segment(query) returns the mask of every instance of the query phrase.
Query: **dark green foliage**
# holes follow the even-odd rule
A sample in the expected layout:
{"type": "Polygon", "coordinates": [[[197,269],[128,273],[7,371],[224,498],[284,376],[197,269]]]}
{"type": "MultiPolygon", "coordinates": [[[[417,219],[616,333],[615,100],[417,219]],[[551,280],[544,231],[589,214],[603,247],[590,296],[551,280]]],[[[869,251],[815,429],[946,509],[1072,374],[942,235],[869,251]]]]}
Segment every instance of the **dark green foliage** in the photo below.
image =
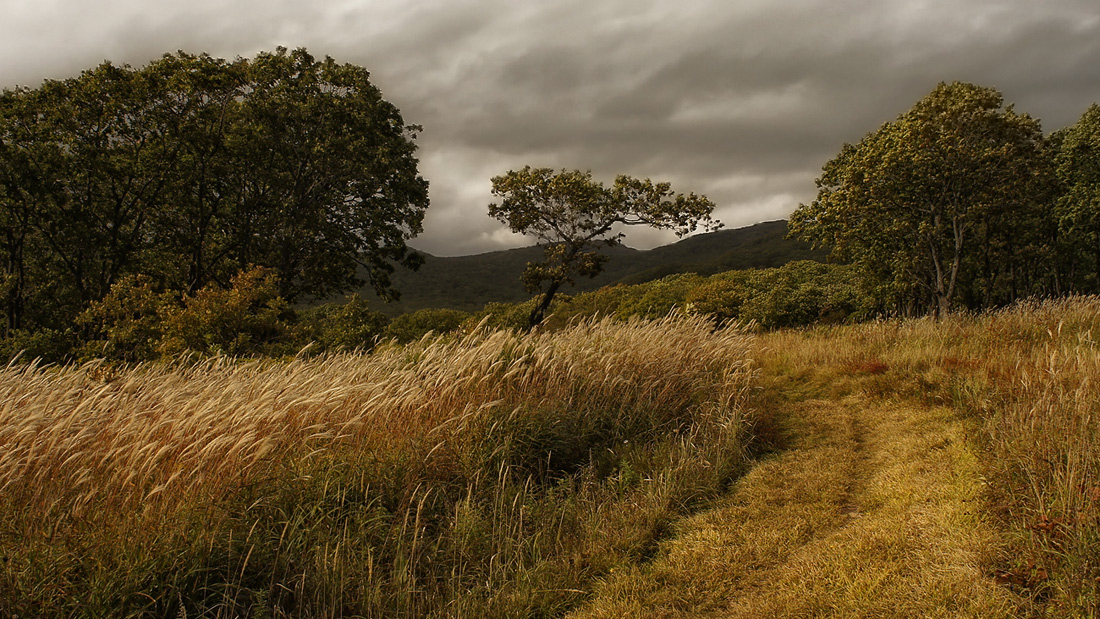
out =
{"type": "Polygon", "coordinates": [[[999,91],[965,83],[942,84],[893,122],[864,137],[857,145],[845,144],[840,153],[823,167],[817,200],[802,206],[791,217],[791,234],[832,250],[834,257],[860,265],[862,278],[882,296],[880,300],[902,311],[945,314],[964,302],[972,308],[1000,305],[1026,295],[1049,293],[1049,204],[1052,186],[1049,154],[1038,121],[1005,105],[999,91]]]}
{"type": "Polygon", "coordinates": [[[489,205],[489,214],[508,225],[512,231],[536,237],[544,249],[542,261],[528,263],[522,277],[525,291],[542,292],[529,318],[529,329],[540,324],[562,285],[573,285],[578,277],[593,277],[601,272],[609,257],[597,251],[598,246],[619,246],[625,234],[615,231],[617,226],[640,225],[673,230],[680,238],[701,226],[709,232],[722,226],[710,217],[715,205],[705,196],[674,194],[669,183],[655,183],[620,175],[609,189],[593,180],[590,172],[564,170],[557,173],[549,168],[526,168],[492,178],[492,193],[502,201],[489,205]]]}
{"type": "Polygon", "coordinates": [[[747,272],[741,294],[726,298],[731,304],[719,310],[718,315],[728,315],[744,323],[754,323],[765,329],[806,326],[821,323],[837,323],[870,318],[873,314],[873,302],[863,294],[859,287],[857,267],[847,265],[830,265],[807,261],[799,261],[774,269],[747,272]]]}
{"type": "Polygon", "coordinates": [[[418,174],[414,139],[418,128],[406,125],[397,109],[383,99],[364,68],[281,48],[249,59],[224,60],[181,53],[166,56],[142,68],[104,64],[69,80],[44,82],[38,89],[5,90],[0,96],[0,308],[5,315],[4,334],[18,329],[61,328],[127,276],[144,275],[156,289],[195,293],[212,283],[226,289],[235,273],[252,265],[262,265],[278,275],[278,294],[289,301],[350,290],[366,283],[385,298],[396,295],[389,278],[396,265],[415,267],[421,260],[404,242],[420,231],[428,185],[418,174]]]}
{"type": "Polygon", "coordinates": [[[1057,176],[1061,184],[1061,194],[1056,207],[1063,251],[1064,287],[1072,291],[1100,292],[1100,105],[1093,104],[1076,123],[1052,136],[1057,176]]]}
{"type": "Polygon", "coordinates": [[[382,334],[382,339],[393,339],[403,344],[418,340],[430,333],[440,335],[455,331],[472,316],[469,313],[457,310],[447,309],[423,309],[396,317],[387,325],[382,334]]]}
{"type": "Polygon", "coordinates": [[[74,331],[70,329],[64,331],[46,328],[35,331],[19,330],[11,332],[8,337],[0,338],[0,363],[8,363],[17,359],[22,363],[37,360],[42,363],[62,364],[72,361],[80,344],[80,339],[74,331]]]}
{"type": "Polygon", "coordinates": [[[308,335],[321,351],[354,350],[370,350],[383,333],[389,322],[389,318],[380,312],[372,311],[365,300],[357,295],[350,295],[343,304],[330,303],[318,306],[299,312],[299,319],[308,331],[308,335]]]}

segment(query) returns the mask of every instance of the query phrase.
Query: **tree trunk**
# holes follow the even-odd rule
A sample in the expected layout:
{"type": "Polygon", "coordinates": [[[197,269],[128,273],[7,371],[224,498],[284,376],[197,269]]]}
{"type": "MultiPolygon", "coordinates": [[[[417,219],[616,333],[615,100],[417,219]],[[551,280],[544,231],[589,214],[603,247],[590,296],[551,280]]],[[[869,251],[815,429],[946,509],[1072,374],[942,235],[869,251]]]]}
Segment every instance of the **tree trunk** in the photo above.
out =
{"type": "Polygon", "coordinates": [[[1098,242],[1095,248],[1096,270],[1096,274],[1097,286],[1094,292],[1096,293],[1100,293],[1100,242],[1098,242]]]}
{"type": "Polygon", "coordinates": [[[529,323],[527,331],[529,332],[539,325],[544,320],[546,310],[550,307],[552,300],[562,283],[560,280],[554,280],[547,290],[542,296],[539,302],[529,316],[529,323]]]}
{"type": "Polygon", "coordinates": [[[25,235],[16,235],[9,233],[8,238],[9,254],[5,272],[8,282],[6,317],[3,336],[8,337],[16,330],[22,328],[23,318],[25,282],[25,266],[23,258],[23,246],[25,235]]]}

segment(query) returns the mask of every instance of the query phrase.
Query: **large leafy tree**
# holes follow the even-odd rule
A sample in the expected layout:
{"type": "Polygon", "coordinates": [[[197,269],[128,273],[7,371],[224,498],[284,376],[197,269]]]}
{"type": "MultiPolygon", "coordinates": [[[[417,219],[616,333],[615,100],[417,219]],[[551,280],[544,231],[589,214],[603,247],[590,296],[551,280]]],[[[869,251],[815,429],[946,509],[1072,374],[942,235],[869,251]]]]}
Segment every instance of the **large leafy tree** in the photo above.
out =
{"type": "Polygon", "coordinates": [[[383,99],[364,68],[327,59],[317,60],[304,50],[279,50],[229,62],[206,55],[170,54],[140,69],[105,63],[72,79],[44,82],[39,88],[4,91],[0,99],[0,240],[4,268],[0,282],[8,329],[64,323],[126,275],[147,274],[161,287],[193,292],[212,284],[227,286],[234,274],[255,264],[274,270],[285,298],[320,297],[368,283],[383,297],[395,296],[389,276],[397,265],[416,267],[421,259],[405,242],[420,231],[428,201],[427,182],[418,175],[415,136],[419,128],[405,124],[397,108],[383,99]],[[30,305],[37,309],[34,320],[27,320],[30,305]]]}
{"type": "Polygon", "coordinates": [[[244,202],[244,172],[250,149],[249,133],[254,133],[242,125],[240,109],[250,92],[247,74],[248,61],[240,60],[231,63],[205,55],[193,56],[181,52],[155,61],[144,70],[159,94],[158,130],[174,147],[175,160],[164,172],[170,185],[171,203],[152,224],[151,242],[142,269],[155,275],[165,286],[193,293],[210,283],[226,286],[233,275],[241,269],[234,240],[237,216],[244,202]]]}
{"type": "Polygon", "coordinates": [[[1044,139],[1038,121],[1007,106],[998,90],[962,83],[941,84],[908,111],[855,144],[845,144],[840,153],[824,166],[817,198],[809,205],[800,205],[791,218],[791,234],[832,248],[834,258],[857,263],[881,296],[911,311],[922,307],[941,316],[951,310],[962,290],[968,290],[975,304],[996,302],[1000,289],[1017,290],[1034,221],[1047,194],[1044,139]]]}
{"type": "Polygon", "coordinates": [[[38,112],[45,115],[51,142],[61,157],[50,183],[53,190],[43,204],[39,231],[59,266],[63,279],[69,283],[75,301],[81,305],[103,297],[118,278],[138,266],[147,239],[146,232],[151,219],[160,215],[168,199],[166,170],[174,164],[173,145],[160,135],[154,112],[158,102],[145,73],[105,63],[75,79],[47,83],[41,89],[38,112]]]}
{"type": "Polygon", "coordinates": [[[1075,124],[1059,132],[1054,136],[1057,152],[1056,157],[1057,173],[1063,191],[1058,203],[1061,227],[1065,236],[1073,241],[1072,249],[1088,255],[1093,262],[1095,280],[1091,289],[1100,292],[1100,105],[1093,104],[1075,124]]]}
{"type": "Polygon", "coordinates": [[[270,266],[276,270],[288,299],[304,294],[318,296],[352,288],[361,283],[360,268],[376,291],[385,298],[396,296],[389,278],[396,264],[416,268],[422,258],[407,248],[404,241],[421,231],[423,213],[428,203],[427,184],[418,174],[413,137],[420,127],[406,125],[397,108],[383,99],[364,68],[327,59],[318,62],[302,49],[258,55],[249,68],[249,91],[241,110],[243,127],[247,129],[247,157],[242,163],[245,197],[237,220],[239,261],[270,266]]]}
{"type": "Polygon", "coordinates": [[[544,247],[544,261],[528,264],[522,277],[527,291],[541,293],[528,321],[532,328],[541,322],[555,295],[563,285],[573,283],[577,276],[594,276],[600,272],[608,257],[598,252],[599,247],[620,244],[623,237],[620,226],[642,225],[675,231],[678,236],[686,235],[701,225],[709,231],[721,226],[712,219],[713,203],[703,195],[673,193],[669,183],[637,179],[623,175],[618,176],[610,188],[595,180],[589,172],[527,167],[492,178],[492,192],[501,202],[489,204],[489,214],[509,226],[512,231],[535,237],[544,247]]]}

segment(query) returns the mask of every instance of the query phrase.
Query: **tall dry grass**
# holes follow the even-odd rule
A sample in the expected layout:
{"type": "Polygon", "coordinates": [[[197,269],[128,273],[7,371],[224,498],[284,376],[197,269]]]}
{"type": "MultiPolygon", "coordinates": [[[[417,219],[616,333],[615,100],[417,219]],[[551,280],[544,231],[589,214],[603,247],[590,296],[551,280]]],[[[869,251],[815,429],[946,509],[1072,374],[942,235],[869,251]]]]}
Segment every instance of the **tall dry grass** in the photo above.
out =
{"type": "MultiPolygon", "coordinates": [[[[987,500],[1008,533],[1010,545],[994,578],[1044,604],[1049,615],[1069,617],[1100,616],[1100,347],[1100,297],[1077,298],[1025,303],[979,316],[958,315],[945,320],[885,321],[849,327],[782,332],[764,336],[764,343],[771,351],[763,373],[798,373],[797,367],[830,367],[834,373],[860,377],[857,387],[885,398],[904,398],[951,405],[970,413],[973,439],[985,455],[983,465],[988,486],[987,500]]],[[[815,372],[814,377],[792,375],[790,385],[797,385],[800,378],[825,382],[814,387],[829,390],[829,372],[815,372]]]]}
{"type": "Polygon", "coordinates": [[[594,578],[654,550],[672,519],[722,489],[742,468],[745,436],[741,404],[749,382],[748,339],[734,332],[715,333],[701,320],[670,318],[655,322],[590,321],[557,332],[526,336],[486,332],[384,348],[371,355],[338,355],[284,362],[219,360],[115,368],[95,363],[77,367],[11,366],[0,374],[0,616],[508,616],[553,614],[582,600],[594,578]]]}

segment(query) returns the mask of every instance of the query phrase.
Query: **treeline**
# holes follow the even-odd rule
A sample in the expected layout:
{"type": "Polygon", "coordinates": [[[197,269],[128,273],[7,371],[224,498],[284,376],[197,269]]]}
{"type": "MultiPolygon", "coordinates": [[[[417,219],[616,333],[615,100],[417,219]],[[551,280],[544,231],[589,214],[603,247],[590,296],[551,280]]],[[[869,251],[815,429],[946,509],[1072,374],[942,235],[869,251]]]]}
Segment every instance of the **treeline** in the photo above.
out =
{"type": "MultiPolygon", "coordinates": [[[[417,174],[415,131],[370,82],[366,69],[283,49],[235,61],[176,53],[141,68],[104,64],[77,77],[0,93],[0,351],[57,360],[103,355],[124,360],[148,359],[187,350],[208,354],[291,354],[312,341],[316,350],[371,347],[378,339],[410,340],[425,332],[457,329],[468,318],[511,328],[515,315],[536,306],[492,304],[478,315],[434,310],[388,320],[358,300],[297,312],[290,308],[369,284],[383,299],[397,296],[389,278],[396,265],[416,267],[421,258],[404,243],[421,230],[428,183],[417,174]]],[[[781,269],[676,277],[639,287],[615,287],[554,302],[552,321],[593,314],[662,316],[673,308],[772,328],[883,315],[915,315],[999,307],[1023,298],[1100,292],[1100,106],[1092,105],[1075,125],[1045,136],[1037,119],[1016,112],[994,88],[943,83],[910,110],[842,151],[824,166],[817,199],[792,214],[790,234],[830,250],[838,265],[795,264],[781,269]]]]}
{"type": "Polygon", "coordinates": [[[943,314],[963,308],[973,310],[1002,306],[1022,298],[1100,292],[1100,106],[1092,105],[1076,124],[1044,137],[1038,119],[1016,112],[995,89],[960,83],[941,84],[904,114],[854,144],[845,144],[840,153],[823,167],[817,199],[791,215],[791,234],[832,250],[833,258],[856,265],[863,290],[885,312],[906,315],[943,314]]]}
{"type": "Polygon", "coordinates": [[[471,314],[451,309],[426,310],[391,318],[370,308],[365,300],[354,294],[343,301],[294,310],[280,293],[278,275],[272,270],[257,266],[232,277],[226,288],[214,283],[192,293],[160,289],[147,275],[125,276],[100,301],[94,301],[75,318],[72,328],[17,332],[0,340],[0,363],[16,358],[60,363],[98,359],[125,363],[177,358],[181,355],[252,357],[285,357],[354,350],[369,351],[382,341],[412,342],[430,332],[443,333],[454,331],[469,320],[471,314]]]}
{"type": "MultiPolygon", "coordinates": [[[[6,360],[22,353],[23,360],[80,361],[101,358],[125,363],[174,358],[182,354],[286,357],[355,350],[368,351],[387,342],[406,344],[431,334],[470,333],[479,327],[520,332],[528,330],[528,319],[539,298],[520,303],[490,303],[475,313],[449,309],[422,309],[392,318],[371,309],[361,297],[353,296],[344,301],[295,310],[280,296],[276,273],[258,267],[234,277],[226,289],[212,284],[192,294],[158,290],[147,276],[126,276],[104,297],[76,317],[76,329],[38,331],[0,340],[0,359],[6,360]]],[[[874,300],[862,293],[855,266],[796,261],[778,268],[731,271],[707,277],[691,273],[674,275],[642,284],[610,286],[576,295],[557,294],[542,329],[558,330],[584,320],[607,317],[628,322],[632,318],[659,319],[675,312],[709,319],[716,329],[734,324],[764,330],[863,320],[875,314],[874,300]]]]}
{"type": "Polygon", "coordinates": [[[404,242],[419,231],[427,200],[427,182],[418,175],[414,139],[418,127],[405,125],[397,108],[383,99],[364,68],[281,48],[249,59],[223,60],[204,55],[171,54],[141,68],[105,63],[74,78],[0,93],[0,305],[3,335],[67,328],[75,316],[107,295],[112,286],[129,276],[144,276],[156,290],[194,295],[210,285],[228,290],[232,277],[256,264],[274,272],[280,296],[287,301],[324,296],[370,283],[383,297],[394,294],[388,277],[395,265],[415,266],[420,258],[404,242]]]}

